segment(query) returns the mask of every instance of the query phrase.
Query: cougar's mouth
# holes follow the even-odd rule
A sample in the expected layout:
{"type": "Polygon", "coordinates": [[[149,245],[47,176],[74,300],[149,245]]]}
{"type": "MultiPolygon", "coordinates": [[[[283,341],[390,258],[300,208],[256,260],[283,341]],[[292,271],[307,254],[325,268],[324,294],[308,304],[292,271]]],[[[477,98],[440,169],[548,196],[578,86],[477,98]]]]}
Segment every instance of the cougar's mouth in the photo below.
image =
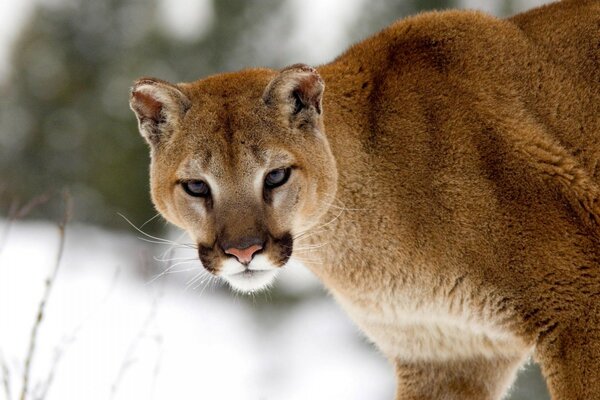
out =
{"type": "Polygon", "coordinates": [[[267,271],[254,270],[250,269],[246,269],[245,271],[232,275],[235,276],[240,276],[246,278],[251,278],[255,276],[260,276],[260,274],[265,272],[267,271]]]}
{"type": "Polygon", "coordinates": [[[268,270],[258,270],[246,269],[244,271],[229,275],[220,275],[234,290],[245,292],[252,292],[264,289],[268,287],[274,281],[276,276],[277,276],[278,270],[274,269],[268,270]]]}
{"type": "Polygon", "coordinates": [[[234,253],[227,258],[223,259],[222,254],[215,250],[216,246],[207,247],[199,244],[198,249],[199,257],[204,267],[210,273],[219,277],[226,281],[233,290],[244,292],[252,292],[264,289],[271,285],[275,279],[279,271],[289,260],[292,254],[293,244],[292,236],[288,233],[279,238],[271,238],[271,242],[267,246],[268,251],[258,251],[251,258],[249,262],[244,260],[247,256],[240,252],[234,253]]]}

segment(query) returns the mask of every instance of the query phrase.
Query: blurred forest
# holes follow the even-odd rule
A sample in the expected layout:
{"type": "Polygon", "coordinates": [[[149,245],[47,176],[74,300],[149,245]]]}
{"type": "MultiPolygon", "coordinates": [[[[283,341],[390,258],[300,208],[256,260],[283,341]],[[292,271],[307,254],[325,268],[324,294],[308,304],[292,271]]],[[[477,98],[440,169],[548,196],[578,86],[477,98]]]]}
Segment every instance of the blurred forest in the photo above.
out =
{"type": "MultiPolygon", "coordinates": [[[[164,18],[169,2],[160,3],[155,0],[65,0],[52,3],[37,3],[33,16],[29,19],[12,51],[12,71],[0,87],[0,194],[0,212],[5,216],[15,202],[24,203],[35,195],[68,187],[74,198],[76,220],[123,229],[129,228],[117,214],[122,213],[139,225],[154,215],[148,194],[147,149],[137,133],[135,119],[128,107],[128,90],[133,80],[141,76],[155,76],[176,82],[194,80],[210,74],[253,66],[281,67],[296,62],[325,63],[350,44],[382,28],[397,18],[426,9],[441,9],[457,6],[452,0],[418,0],[368,2],[359,0],[338,3],[356,10],[333,54],[306,56],[306,47],[285,40],[312,26],[298,27],[294,19],[302,2],[269,0],[253,1],[234,0],[216,1],[205,0],[205,8],[192,7],[189,12],[203,12],[207,16],[197,19],[198,26],[165,28],[164,18]]],[[[32,217],[53,218],[61,211],[51,203],[38,209],[32,217]]]]}

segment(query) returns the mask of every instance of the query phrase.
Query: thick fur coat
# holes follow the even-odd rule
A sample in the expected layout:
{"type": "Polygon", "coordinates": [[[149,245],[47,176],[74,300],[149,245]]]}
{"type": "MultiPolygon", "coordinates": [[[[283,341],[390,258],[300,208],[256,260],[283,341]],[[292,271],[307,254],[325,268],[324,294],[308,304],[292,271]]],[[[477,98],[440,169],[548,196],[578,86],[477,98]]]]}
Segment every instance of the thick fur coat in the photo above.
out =
{"type": "Polygon", "coordinates": [[[554,400],[600,399],[600,1],[565,0],[503,20],[470,11],[432,12],[404,19],[351,48],[333,62],[315,69],[299,64],[280,71],[253,69],[176,85],[150,78],[139,80],[132,89],[131,104],[152,152],[151,181],[154,204],[168,220],[187,230],[198,244],[200,258],[209,272],[223,277],[238,289],[265,287],[291,256],[304,260],[356,323],[394,364],[398,382],[397,399],[499,399],[513,380],[517,369],[532,353],[540,363],[554,400]],[[252,248],[250,264],[230,255],[252,248]]]}

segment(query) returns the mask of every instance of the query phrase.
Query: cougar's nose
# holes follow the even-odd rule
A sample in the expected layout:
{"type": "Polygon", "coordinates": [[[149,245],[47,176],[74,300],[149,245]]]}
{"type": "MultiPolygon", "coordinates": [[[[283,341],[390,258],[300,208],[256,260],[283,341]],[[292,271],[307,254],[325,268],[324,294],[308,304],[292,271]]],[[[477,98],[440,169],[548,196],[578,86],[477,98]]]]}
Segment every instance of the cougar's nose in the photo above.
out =
{"type": "Polygon", "coordinates": [[[263,248],[262,241],[257,238],[255,239],[247,239],[241,240],[233,245],[233,243],[225,246],[223,246],[224,252],[229,255],[236,257],[239,262],[243,264],[248,264],[252,259],[255,254],[263,248]]]}
{"type": "Polygon", "coordinates": [[[244,249],[230,248],[225,250],[225,253],[236,257],[241,264],[247,264],[251,261],[253,257],[256,252],[262,249],[262,245],[253,245],[244,249]]]}

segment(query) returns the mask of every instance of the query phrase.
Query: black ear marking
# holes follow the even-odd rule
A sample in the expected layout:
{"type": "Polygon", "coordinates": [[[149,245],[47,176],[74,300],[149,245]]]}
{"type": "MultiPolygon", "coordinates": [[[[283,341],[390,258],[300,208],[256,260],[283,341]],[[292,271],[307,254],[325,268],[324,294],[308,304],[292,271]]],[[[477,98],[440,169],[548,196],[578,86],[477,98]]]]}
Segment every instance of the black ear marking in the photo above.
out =
{"type": "Polygon", "coordinates": [[[269,106],[277,108],[285,115],[289,116],[292,123],[296,120],[304,126],[309,125],[316,126],[322,113],[322,98],[325,85],[321,77],[316,69],[303,64],[296,64],[285,68],[275,77],[271,81],[267,86],[263,94],[263,101],[269,106]]]}
{"type": "Polygon", "coordinates": [[[292,94],[294,101],[294,109],[292,114],[296,115],[297,114],[306,106],[303,102],[298,91],[299,90],[293,90],[292,94]]]}

